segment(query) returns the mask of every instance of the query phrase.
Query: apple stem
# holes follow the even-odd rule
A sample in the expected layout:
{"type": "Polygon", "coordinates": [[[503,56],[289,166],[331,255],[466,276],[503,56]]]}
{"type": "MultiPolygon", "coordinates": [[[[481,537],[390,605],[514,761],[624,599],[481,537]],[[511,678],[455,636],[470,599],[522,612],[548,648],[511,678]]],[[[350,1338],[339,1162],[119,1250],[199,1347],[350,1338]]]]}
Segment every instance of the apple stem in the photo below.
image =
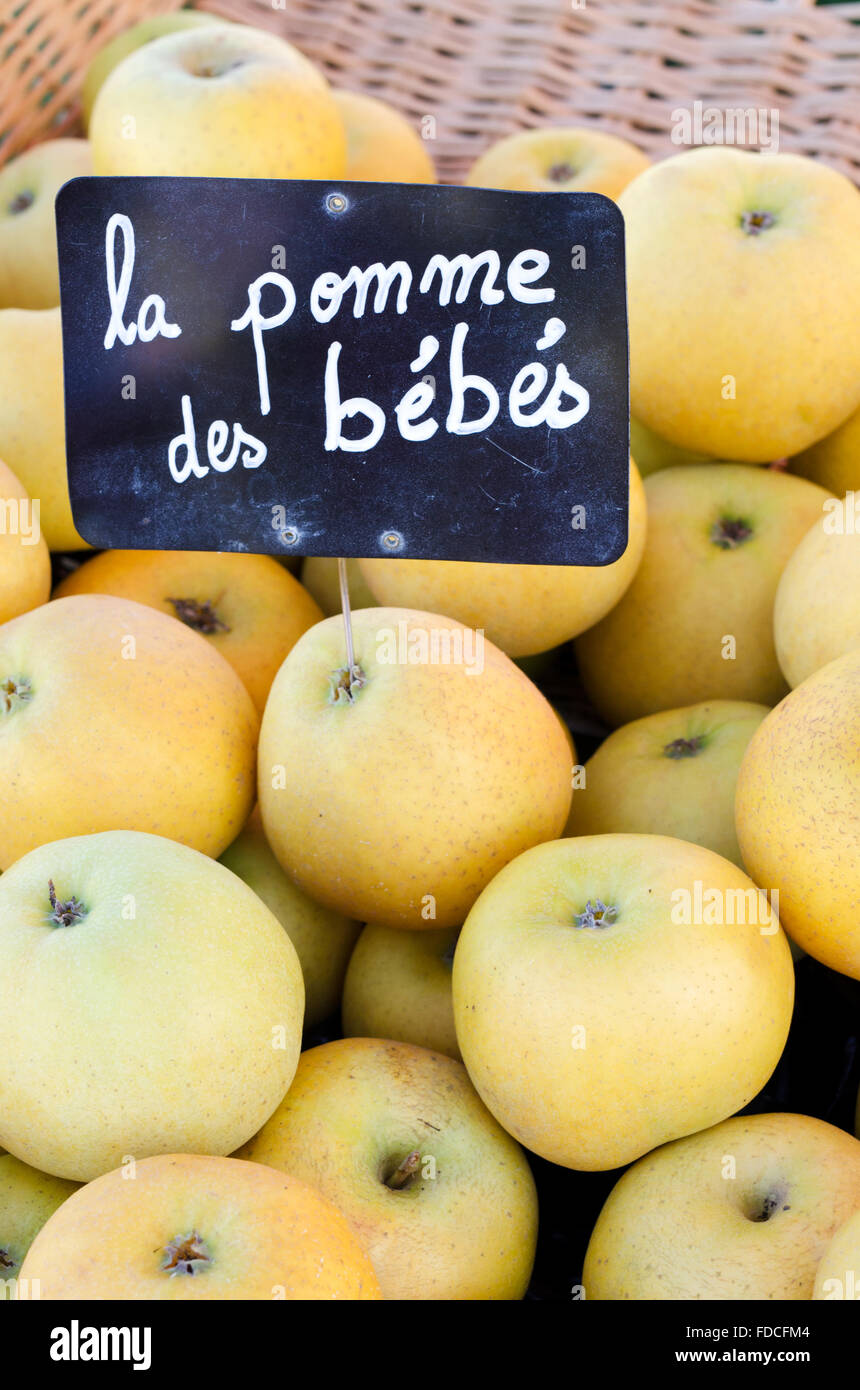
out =
{"type": "Polygon", "coordinates": [[[766,1192],[763,1197],[758,1197],[747,1210],[747,1216],[750,1221],[758,1223],[769,1221],[778,1210],[789,1211],[790,1207],[786,1200],[788,1193],[787,1187],[783,1184],[775,1187],[773,1191],[766,1192]]]}
{"type": "Polygon", "coordinates": [[[756,211],[745,211],[741,217],[741,225],[746,235],[757,236],[763,231],[776,224],[776,219],[770,212],[756,211]]]}
{"type": "Polygon", "coordinates": [[[420,1164],[420,1151],[416,1149],[410,1152],[402,1161],[386,1181],[386,1186],[393,1190],[400,1190],[407,1186],[415,1175],[420,1164]]]}
{"type": "Polygon", "coordinates": [[[168,597],[166,601],[174,606],[177,618],[192,629],[206,635],[211,635],[220,631],[229,632],[230,628],[218,617],[212,601],[168,597]]]}
{"type": "Polygon", "coordinates": [[[663,749],[664,755],[672,759],[678,759],[695,756],[704,745],[704,736],[700,735],[690,739],[678,738],[666,744],[663,749]]]}
{"type": "Polygon", "coordinates": [[[332,700],[333,703],[355,703],[356,694],[366,683],[366,677],[360,666],[354,665],[351,670],[344,667],[335,672],[330,679],[332,700]]]}
{"type": "Polygon", "coordinates": [[[27,210],[35,202],[35,195],[32,190],[27,189],[19,192],[9,204],[7,209],[10,214],[16,215],[27,210]]]}
{"type": "Polygon", "coordinates": [[[29,681],[25,678],[10,678],[0,683],[0,713],[11,713],[32,696],[32,689],[29,681]]]}
{"type": "Polygon", "coordinates": [[[53,881],[49,879],[49,898],[52,910],[51,918],[58,926],[69,927],[81,920],[87,915],[87,910],[83,903],[75,897],[63,902],[58,901],[53,881]]]}
{"type": "Polygon", "coordinates": [[[174,1238],[165,1248],[165,1259],[161,1267],[171,1278],[177,1275],[195,1275],[211,1263],[211,1256],[205,1243],[198,1232],[195,1230],[186,1235],[174,1238]]]}
{"type": "Polygon", "coordinates": [[[753,530],[746,522],[738,518],[723,517],[713,525],[710,535],[711,542],[724,550],[735,549],[752,536],[753,530]]]}
{"type": "Polygon", "coordinates": [[[575,921],[577,926],[591,929],[604,928],[612,924],[617,920],[618,910],[615,905],[605,905],[601,899],[596,899],[593,905],[589,898],[584,911],[575,915],[575,921]]]}
{"type": "Polygon", "coordinates": [[[551,181],[559,183],[567,182],[574,177],[576,170],[569,162],[559,162],[548,169],[548,177],[551,181]]]}

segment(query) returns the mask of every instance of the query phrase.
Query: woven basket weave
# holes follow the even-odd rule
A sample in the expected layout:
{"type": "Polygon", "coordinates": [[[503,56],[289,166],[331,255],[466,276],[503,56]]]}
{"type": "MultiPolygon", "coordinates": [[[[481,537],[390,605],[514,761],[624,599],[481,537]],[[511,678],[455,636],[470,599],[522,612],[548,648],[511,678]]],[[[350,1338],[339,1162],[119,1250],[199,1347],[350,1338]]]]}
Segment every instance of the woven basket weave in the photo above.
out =
{"type": "Polygon", "coordinates": [[[0,165],[36,141],[60,134],[75,133],[78,125],[80,88],[90,60],[109,38],[143,18],[181,8],[181,0],[0,0],[0,165]]]}
{"type": "MultiPolygon", "coordinates": [[[[431,149],[442,180],[458,183],[479,152],[516,128],[559,123],[593,125],[629,138],[655,158],[677,152],[671,138],[673,112],[700,100],[705,107],[762,109],[779,113],[780,149],[819,156],[860,183],[860,2],[816,7],[808,0],[693,0],[677,4],[644,0],[394,0],[200,0],[197,7],[281,33],[323,66],[335,83],[384,97],[432,136],[431,149]]],[[[177,0],[0,0],[0,163],[38,138],[74,129],[78,91],[88,60],[108,37],[139,18],[178,8],[177,0]]]]}

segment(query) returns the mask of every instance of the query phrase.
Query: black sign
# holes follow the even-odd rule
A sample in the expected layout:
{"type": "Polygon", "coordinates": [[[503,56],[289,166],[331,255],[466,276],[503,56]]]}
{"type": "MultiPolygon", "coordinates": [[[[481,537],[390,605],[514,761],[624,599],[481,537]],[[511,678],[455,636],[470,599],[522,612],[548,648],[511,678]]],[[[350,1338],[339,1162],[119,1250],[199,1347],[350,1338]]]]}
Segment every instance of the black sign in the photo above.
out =
{"type": "Polygon", "coordinates": [[[402,557],[600,566],[615,560],[627,546],[628,384],[622,217],[614,203],[596,194],[536,194],[435,186],[161,177],[76,178],[57,198],[69,478],[75,520],[81,534],[97,547],[233,550],[280,554],[402,557]]]}

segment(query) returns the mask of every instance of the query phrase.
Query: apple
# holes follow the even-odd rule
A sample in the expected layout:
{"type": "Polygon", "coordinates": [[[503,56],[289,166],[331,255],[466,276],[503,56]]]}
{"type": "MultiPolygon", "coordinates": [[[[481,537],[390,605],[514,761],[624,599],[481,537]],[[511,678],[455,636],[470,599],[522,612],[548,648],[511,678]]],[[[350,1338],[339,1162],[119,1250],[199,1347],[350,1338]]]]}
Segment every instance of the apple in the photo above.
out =
{"type": "Polygon", "coordinates": [[[860,679],[860,650],[855,650],[821,668],[790,693],[764,720],[750,742],[740,768],[736,793],[736,827],[745,868],[757,883],[779,893],[779,914],[792,938],[817,961],[856,979],[860,979],[860,919],[857,912],[857,873],[860,862],[860,824],[856,815],[860,734],[857,692],[860,679]]]}
{"type": "Polygon", "coordinates": [[[215,857],[235,838],[253,807],[257,717],[250,698],[233,669],[205,638],[142,603],[100,595],[84,595],[55,600],[0,626],[0,868],[4,869],[35,847],[57,839],[104,830],[135,829],[173,838],[215,857]]]}
{"type": "Polygon", "coordinates": [[[849,490],[860,494],[860,407],[830,434],[789,461],[790,470],[794,473],[807,478],[825,488],[837,496],[842,498],[849,490]]]}
{"type": "Polygon", "coordinates": [[[812,1296],[814,1300],[860,1299],[860,1204],[834,1234],[823,1255],[817,1269],[812,1296]]]}
{"type": "Polygon", "coordinates": [[[452,963],[459,930],[455,928],[413,932],[368,923],[361,934],[351,956],[344,984],[342,1006],[343,1032],[346,1037],[373,1037],[405,1041],[460,1059],[454,1024],[452,996],[452,963]]]}
{"type": "Polygon", "coordinates": [[[241,25],[227,24],[170,34],[147,43],[123,59],[107,77],[96,99],[89,125],[95,171],[99,175],[173,175],[260,178],[341,178],[346,170],[346,140],[342,120],[324,75],[290,44],[276,35],[241,25]]]}
{"type": "Polygon", "coordinates": [[[643,478],[663,468],[686,464],[712,462],[704,455],[698,454],[662,439],[641,422],[631,416],[630,423],[630,449],[640,474],[643,478]]]}
{"type": "MultiPolygon", "coordinates": [[[[79,1187],[77,1183],[40,1172],[0,1149],[0,1300],[16,1301],[18,1294],[17,1283],[22,1262],[34,1238],[49,1217],[79,1187]]],[[[24,1287],[20,1292],[23,1297],[29,1297],[34,1292],[24,1287]]]]}
{"type": "Polygon", "coordinates": [[[778,663],[773,638],[773,606],[779,578],[790,556],[820,512],[828,494],[813,484],[777,471],[734,464],[669,467],[645,479],[648,525],[642,561],[628,589],[604,619],[577,639],[576,650],[584,686],[600,716],[613,726],[659,711],[711,700],[747,701],[773,706],[788,689],[778,663]]]}
{"type": "Polygon", "coordinates": [[[266,838],[284,870],[304,892],[337,913],[394,927],[432,929],[459,925],[482,888],[503,864],[529,846],[562,833],[571,797],[571,766],[566,740],[553,710],[531,681],[498,649],[448,617],[398,608],[367,608],[352,614],[356,671],[347,673],[343,621],[333,616],[306,632],[288,655],[273,684],[261,726],[257,789],[266,838]]]}
{"type": "Polygon", "coordinates": [[[270,556],[233,552],[141,551],[106,551],[82,565],[57,586],[56,597],[100,593],[135,600],[169,614],[206,637],[236,671],[261,716],[271,683],[283,660],[300,635],[324,616],[321,609],[298,581],[270,556]]]}
{"type": "Polygon", "coordinates": [[[0,308],[12,307],[37,310],[58,306],[60,300],[57,243],[54,207],[56,194],[66,181],[93,173],[89,143],[83,139],[61,138],[36,145],[11,160],[0,173],[0,308]]]}
{"type": "Polygon", "coordinates": [[[620,1178],[601,1211],[587,1250],[583,1279],[586,1300],[808,1300],[812,1297],[817,1265],[832,1235],[855,1208],[860,1187],[860,1143],[845,1132],[821,1120],[797,1114],[775,1113],[739,1116],[665,1146],[641,1159],[620,1178]]]}
{"type": "Polygon", "coordinates": [[[474,164],[467,175],[466,185],[527,191],[589,191],[616,198],[631,181],[650,166],[649,158],[629,141],[603,131],[586,127],[560,127],[517,131],[493,144],[474,164]]]}
{"type": "Polygon", "coordinates": [[[205,11],[183,9],[145,19],[121,31],[100,49],[88,67],[81,92],[81,101],[84,124],[88,124],[95,100],[106,79],[120,61],[140,47],[157,38],[185,29],[206,25],[227,23],[225,19],[205,11]]]}
{"type": "Polygon", "coordinates": [[[33,504],[25,489],[12,471],[0,459],[0,572],[0,625],[46,602],[50,594],[51,566],[47,545],[41,533],[39,506],[33,504]]]}
{"type": "Polygon", "coordinates": [[[310,1185],[261,1165],[230,1158],[190,1154],[171,1154],[143,1159],[99,1177],[75,1194],[45,1225],[31,1247],[22,1273],[39,1282],[43,1301],[116,1300],[224,1301],[247,1300],[380,1300],[379,1286],[370,1263],[343,1216],[310,1185]]]}
{"type": "Polygon", "coordinates": [[[835,429],[860,403],[860,211],[857,189],[847,177],[817,160],[793,154],[756,153],[727,146],[695,148],[656,163],[619,195],[625,224],[630,350],[631,411],[640,422],[673,444],[712,456],[754,463],[770,461],[802,451],[835,429]]]}
{"type": "Polygon", "coordinates": [[[830,511],[816,521],[790,557],[779,582],[774,605],[774,643],[779,663],[788,684],[793,688],[829,662],[860,646],[860,507],[857,514],[858,526],[854,529],[854,517],[844,502],[839,504],[841,517],[830,511]]]}
{"type": "Polygon", "coordinates": [[[735,790],[740,762],[751,737],[769,711],[765,705],[730,701],[715,701],[657,713],[634,721],[611,733],[584,766],[585,785],[575,788],[565,835],[570,836],[627,832],[670,836],[700,844],[743,868],[734,825],[735,790]]]}
{"type": "Polygon", "coordinates": [[[631,460],[630,483],[629,540],[624,554],[607,566],[552,566],[381,558],[362,559],[358,562],[365,581],[380,604],[411,607],[450,615],[463,624],[484,630],[487,638],[513,658],[549,651],[593,625],[614,607],[633,580],[643,552],[646,528],[645,493],[637,470],[631,460]]]}
{"type": "Polygon", "coordinates": [[[220,857],[220,861],[247,884],[270,909],[287,933],[298,955],[305,986],[304,1026],[309,1029],[328,1017],[339,1007],[348,961],[361,929],[359,924],[314,902],[292,883],[278,863],[266,840],[258,809],[254,810],[246,826],[220,857]]]}
{"type": "Polygon", "coordinates": [[[630,1162],[660,1144],[718,1122],[750,1101],[768,1080],[785,1045],[793,1006],[794,972],[788,943],[767,903],[738,867],[701,846],[658,835],[614,834],[565,839],[535,847],[508,864],[488,885],[467,917],[454,954],[453,995],[457,1039],[470,1078],[492,1114],[515,1139],[554,1164],[582,1170],[611,1169],[630,1162]]]}
{"type": "Polygon", "coordinates": [[[74,527],[66,472],[65,431],[60,308],[34,310],[0,309],[0,457],[11,468],[31,498],[39,500],[42,531],[50,550],[74,550],[88,546],[74,527]]]}
{"type": "MultiPolygon", "coordinates": [[[[308,557],[303,560],[300,574],[301,582],[319,606],[325,616],[339,614],[342,610],[339,585],[338,562],[335,557],[308,557]]],[[[351,608],[376,607],[376,600],[363,579],[358,560],[349,558],[346,562],[347,578],[351,608]]]]}
{"type": "Polygon", "coordinates": [[[334,89],[332,94],[344,125],[347,144],[346,179],[361,181],[386,181],[419,184],[437,183],[436,172],[424,141],[407,119],[388,103],[366,94],[334,89]]]}
{"type": "Polygon", "coordinates": [[[132,831],[112,831],[47,843],[20,859],[0,876],[0,1016],[4,1021],[0,1065],[0,1143],[22,1161],[59,1177],[87,1181],[133,1158],[175,1152],[227,1154],[251,1137],[272,1113],[293,1079],[300,1049],[304,996],[299,958],[277,919],[244,882],[207,856],[159,836],[132,831]]]}
{"type": "Polygon", "coordinates": [[[241,1157],[272,1166],[314,1186],[345,1215],[370,1257],[386,1300],[506,1300],[523,1298],[530,1277],[537,1235],[537,1201],[531,1171],[518,1145],[500,1128],[476,1095],[462,1065],[449,1057],[401,1042],[372,1039],[342,1039],[303,1052],[292,1088],[262,1131],[241,1150],[241,1157]]]}

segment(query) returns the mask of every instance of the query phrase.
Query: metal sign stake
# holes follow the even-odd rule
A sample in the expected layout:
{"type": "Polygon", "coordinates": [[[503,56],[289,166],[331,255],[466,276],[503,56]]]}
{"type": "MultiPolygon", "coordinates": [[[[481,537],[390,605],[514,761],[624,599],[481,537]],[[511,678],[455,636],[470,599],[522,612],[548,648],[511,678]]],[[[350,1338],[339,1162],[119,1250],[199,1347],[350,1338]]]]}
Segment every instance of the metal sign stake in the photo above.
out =
{"type": "Polygon", "coordinates": [[[355,661],[346,558],[338,558],[338,574],[344,626],[347,659],[346,670],[346,680],[342,687],[351,702],[354,698],[354,693],[366,683],[364,673],[355,661]]]}

